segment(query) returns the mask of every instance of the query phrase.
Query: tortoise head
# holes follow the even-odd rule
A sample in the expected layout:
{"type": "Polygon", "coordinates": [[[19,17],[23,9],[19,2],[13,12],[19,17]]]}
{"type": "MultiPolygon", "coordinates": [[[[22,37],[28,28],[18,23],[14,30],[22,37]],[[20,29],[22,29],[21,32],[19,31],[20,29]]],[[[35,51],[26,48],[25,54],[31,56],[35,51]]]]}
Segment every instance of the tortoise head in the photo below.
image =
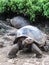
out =
{"type": "Polygon", "coordinates": [[[34,39],[32,38],[28,38],[30,37],[27,38],[21,43],[24,44],[28,45],[33,43],[34,41],[34,39]]]}
{"type": "Polygon", "coordinates": [[[9,21],[12,19],[8,18],[6,20],[7,22],[11,22],[9,21]]]}
{"type": "Polygon", "coordinates": [[[6,20],[7,24],[11,25],[10,20],[12,19],[8,18],[6,20]]]}

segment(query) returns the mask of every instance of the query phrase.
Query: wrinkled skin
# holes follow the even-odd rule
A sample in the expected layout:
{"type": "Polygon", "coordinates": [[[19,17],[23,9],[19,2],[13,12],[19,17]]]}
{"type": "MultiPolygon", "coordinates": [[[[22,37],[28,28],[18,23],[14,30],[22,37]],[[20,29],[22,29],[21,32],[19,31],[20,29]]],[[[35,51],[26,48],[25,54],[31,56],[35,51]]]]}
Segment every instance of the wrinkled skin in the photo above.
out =
{"type": "Polygon", "coordinates": [[[34,38],[30,39],[32,38],[26,38],[22,43],[25,45],[23,46],[29,45],[34,43],[35,44],[42,50],[47,51],[45,52],[49,51],[49,42],[48,44],[49,40],[47,43],[45,40],[45,45],[41,45],[39,46],[35,40],[34,42],[34,38]]]}
{"type": "Polygon", "coordinates": [[[36,55],[36,57],[41,58],[42,56],[42,52],[39,48],[33,41],[33,40],[29,38],[30,39],[27,38],[20,38],[17,43],[15,42],[17,44],[14,44],[10,51],[8,55],[9,58],[13,58],[16,57],[16,53],[20,50],[26,50],[24,51],[28,50],[32,50],[32,53],[33,51],[36,55]],[[21,40],[23,39],[23,41],[21,40]],[[29,45],[28,43],[29,41],[29,45]],[[26,40],[26,41],[25,42],[25,40],[26,40]],[[30,40],[31,40],[31,41],[30,42],[30,40]],[[26,42],[27,42],[27,43],[26,44],[26,42]]]}

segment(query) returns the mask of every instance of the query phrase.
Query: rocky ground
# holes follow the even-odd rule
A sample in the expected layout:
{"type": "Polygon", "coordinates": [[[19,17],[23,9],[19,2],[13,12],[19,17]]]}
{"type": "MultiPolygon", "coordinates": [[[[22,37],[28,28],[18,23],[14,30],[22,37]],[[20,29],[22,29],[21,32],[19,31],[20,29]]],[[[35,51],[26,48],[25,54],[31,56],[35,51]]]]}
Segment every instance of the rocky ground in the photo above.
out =
{"type": "MultiPolygon", "coordinates": [[[[4,34],[0,33],[0,65],[5,65],[6,64],[6,65],[49,65],[49,52],[43,52],[43,57],[39,59],[35,57],[35,54],[31,53],[28,54],[27,53],[23,53],[22,51],[19,51],[16,58],[13,59],[10,59],[7,57],[8,52],[13,44],[13,42],[15,38],[15,35],[9,35],[10,33],[16,32],[18,30],[14,28],[11,28],[10,30],[6,30],[9,31],[8,33],[4,33],[4,34]],[[1,44],[3,44],[1,45],[1,44]],[[3,46],[2,46],[3,45],[3,46]]],[[[3,31],[3,30],[2,31],[3,31]]]]}

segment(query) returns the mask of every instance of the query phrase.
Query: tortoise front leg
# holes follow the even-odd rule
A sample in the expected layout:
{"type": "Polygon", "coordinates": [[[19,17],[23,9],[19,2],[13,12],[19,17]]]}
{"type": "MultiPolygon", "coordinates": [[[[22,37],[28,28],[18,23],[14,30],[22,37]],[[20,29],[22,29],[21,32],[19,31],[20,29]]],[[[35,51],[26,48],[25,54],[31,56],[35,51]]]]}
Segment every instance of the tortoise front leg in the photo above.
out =
{"type": "Polygon", "coordinates": [[[42,52],[34,42],[32,45],[32,52],[33,50],[35,54],[36,52],[36,57],[39,58],[43,57],[42,56],[42,52]]]}
{"type": "Polygon", "coordinates": [[[49,50],[49,36],[47,34],[47,38],[44,46],[43,45],[44,51],[48,52],[49,50]]]}
{"type": "Polygon", "coordinates": [[[13,45],[9,53],[8,54],[8,58],[11,58],[9,59],[14,58],[16,57],[16,55],[17,51],[18,53],[19,48],[18,44],[14,44],[16,45],[13,45]]]}
{"type": "Polygon", "coordinates": [[[44,51],[48,52],[49,50],[49,41],[46,41],[46,44],[43,46],[44,50],[44,51]]]}

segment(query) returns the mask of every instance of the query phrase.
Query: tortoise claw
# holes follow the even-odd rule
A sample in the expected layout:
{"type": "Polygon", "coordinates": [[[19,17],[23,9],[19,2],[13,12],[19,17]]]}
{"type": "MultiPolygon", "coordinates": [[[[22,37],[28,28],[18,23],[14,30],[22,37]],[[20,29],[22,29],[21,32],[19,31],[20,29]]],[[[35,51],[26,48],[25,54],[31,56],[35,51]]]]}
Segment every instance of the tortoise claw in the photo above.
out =
{"type": "Polygon", "coordinates": [[[42,58],[42,54],[36,54],[37,59],[38,58],[42,58]]]}
{"type": "Polygon", "coordinates": [[[12,59],[13,58],[17,57],[17,55],[8,55],[8,58],[12,59]]]}

